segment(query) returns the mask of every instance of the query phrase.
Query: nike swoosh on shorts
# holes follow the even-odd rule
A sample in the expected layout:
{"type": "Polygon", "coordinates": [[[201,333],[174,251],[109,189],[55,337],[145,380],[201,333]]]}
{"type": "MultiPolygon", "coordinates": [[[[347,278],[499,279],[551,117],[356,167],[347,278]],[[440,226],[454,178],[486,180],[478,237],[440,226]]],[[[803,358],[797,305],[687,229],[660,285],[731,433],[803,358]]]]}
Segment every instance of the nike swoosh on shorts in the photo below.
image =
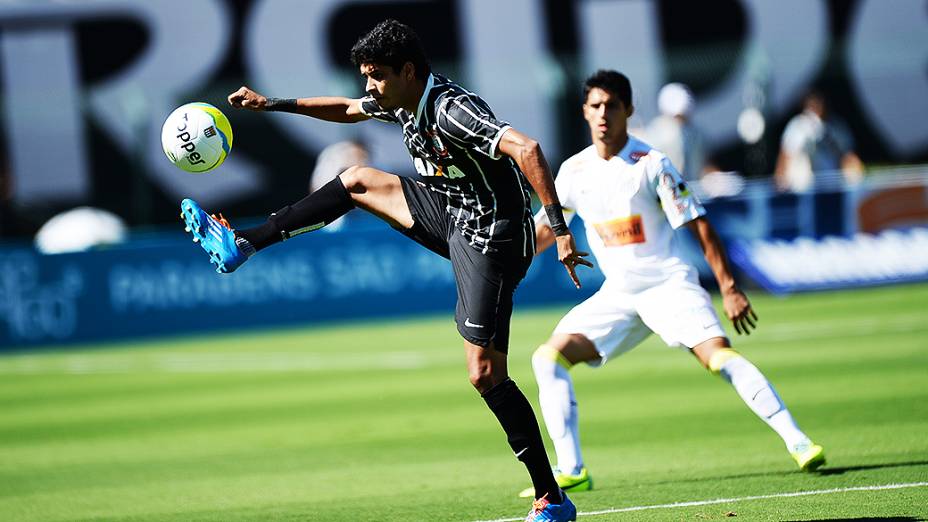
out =
{"type": "Polygon", "coordinates": [[[484,325],[481,325],[470,322],[469,318],[467,318],[464,323],[465,327],[480,328],[484,328],[484,325]]]}

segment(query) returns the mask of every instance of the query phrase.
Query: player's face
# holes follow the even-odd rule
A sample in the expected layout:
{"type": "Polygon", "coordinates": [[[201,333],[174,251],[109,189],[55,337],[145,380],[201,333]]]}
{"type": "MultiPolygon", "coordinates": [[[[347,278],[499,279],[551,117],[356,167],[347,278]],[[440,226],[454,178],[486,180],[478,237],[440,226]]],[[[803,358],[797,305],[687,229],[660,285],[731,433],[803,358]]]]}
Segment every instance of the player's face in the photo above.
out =
{"type": "Polygon", "coordinates": [[[383,109],[392,110],[406,105],[414,78],[414,68],[409,62],[397,72],[392,66],[371,63],[360,65],[360,73],[366,82],[365,91],[376,99],[383,109]]]}
{"type": "Polygon", "coordinates": [[[631,116],[633,108],[624,104],[620,99],[609,92],[600,88],[592,88],[589,92],[583,107],[584,117],[588,123],[594,141],[617,142],[624,139],[627,129],[627,119],[631,116]]]}

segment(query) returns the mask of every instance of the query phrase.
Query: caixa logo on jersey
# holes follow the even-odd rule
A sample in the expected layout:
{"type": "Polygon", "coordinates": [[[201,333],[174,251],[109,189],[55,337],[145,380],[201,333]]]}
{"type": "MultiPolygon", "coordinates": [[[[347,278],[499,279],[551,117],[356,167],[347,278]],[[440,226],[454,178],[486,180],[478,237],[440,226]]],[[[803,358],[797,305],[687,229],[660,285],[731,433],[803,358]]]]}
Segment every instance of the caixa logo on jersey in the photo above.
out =
{"type": "Polygon", "coordinates": [[[441,165],[437,166],[430,162],[421,158],[416,157],[413,161],[418,174],[424,177],[443,177],[449,179],[456,179],[465,177],[464,172],[454,165],[442,166],[441,165]]]}
{"type": "Polygon", "coordinates": [[[75,333],[78,317],[77,299],[84,286],[84,278],[76,267],[66,267],[56,276],[47,281],[42,281],[40,266],[35,255],[24,251],[14,252],[0,256],[0,322],[7,323],[9,339],[13,341],[36,341],[66,339],[75,333]]]}

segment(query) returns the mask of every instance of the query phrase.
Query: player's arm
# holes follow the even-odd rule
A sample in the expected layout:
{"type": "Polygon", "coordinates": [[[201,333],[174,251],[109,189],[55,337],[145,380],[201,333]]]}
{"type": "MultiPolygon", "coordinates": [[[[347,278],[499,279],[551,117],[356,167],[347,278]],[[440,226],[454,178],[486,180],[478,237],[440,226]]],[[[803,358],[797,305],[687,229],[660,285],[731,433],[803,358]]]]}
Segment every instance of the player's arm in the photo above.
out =
{"type": "Polygon", "coordinates": [[[563,263],[575,285],[579,288],[581,285],[575,271],[577,265],[593,266],[591,262],[583,258],[590,253],[577,251],[574,240],[566,223],[555,188],[554,180],[544,155],[538,142],[510,127],[501,137],[498,147],[499,152],[509,156],[515,161],[526,177],[538,196],[543,206],[557,246],[559,260],[563,263]]]}
{"type": "Polygon", "coordinates": [[[269,98],[254,91],[247,87],[243,86],[228,96],[228,101],[232,107],[241,108],[257,111],[274,111],[300,114],[327,121],[343,123],[353,123],[366,120],[371,118],[361,110],[361,100],[343,97],[316,97],[292,99],[269,98]]]}
{"type": "MultiPolygon", "coordinates": [[[[544,207],[535,214],[536,235],[535,240],[536,249],[534,254],[539,254],[556,243],[556,237],[550,225],[544,207]]],[[[572,209],[566,208],[562,208],[566,223],[569,225],[575,213],[572,209]]]]}
{"type": "MultiPolygon", "coordinates": [[[[544,251],[554,244],[555,244],[555,236],[553,231],[547,223],[546,218],[543,223],[536,215],[536,249],[535,251],[536,255],[544,251]]],[[[543,213],[543,209],[539,213],[543,213]]]]}
{"type": "Polygon", "coordinates": [[[705,258],[713,273],[719,286],[723,299],[723,304],[726,314],[739,334],[750,334],[750,330],[756,328],[757,317],[750,304],[749,300],[736,284],[722,244],[714,229],[705,217],[701,216],[686,223],[687,227],[698,241],[703,251],[705,258]]]}

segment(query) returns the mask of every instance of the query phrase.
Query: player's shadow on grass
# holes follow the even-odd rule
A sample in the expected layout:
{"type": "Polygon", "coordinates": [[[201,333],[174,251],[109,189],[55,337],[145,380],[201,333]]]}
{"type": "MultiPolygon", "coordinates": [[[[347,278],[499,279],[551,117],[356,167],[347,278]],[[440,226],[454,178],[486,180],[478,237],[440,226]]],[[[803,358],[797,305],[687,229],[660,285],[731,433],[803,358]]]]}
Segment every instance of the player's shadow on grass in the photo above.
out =
{"type": "Polygon", "coordinates": [[[905,467],[919,466],[928,465],[928,460],[923,460],[921,461],[916,461],[892,463],[839,467],[825,467],[815,472],[816,474],[823,475],[839,475],[853,471],[861,471],[877,469],[881,469],[905,467]]]}
{"type": "MultiPolygon", "coordinates": [[[[836,467],[826,467],[811,473],[811,475],[840,475],[848,472],[907,467],[923,466],[928,465],[928,460],[922,460],[920,461],[899,462],[891,463],[836,467]]],[[[798,472],[794,470],[785,470],[783,471],[774,471],[747,473],[708,477],[704,476],[678,479],[655,482],[651,483],[655,485],[666,484],[674,484],[690,482],[701,482],[708,479],[717,480],[731,480],[749,478],[784,476],[792,475],[798,472]]]]}

